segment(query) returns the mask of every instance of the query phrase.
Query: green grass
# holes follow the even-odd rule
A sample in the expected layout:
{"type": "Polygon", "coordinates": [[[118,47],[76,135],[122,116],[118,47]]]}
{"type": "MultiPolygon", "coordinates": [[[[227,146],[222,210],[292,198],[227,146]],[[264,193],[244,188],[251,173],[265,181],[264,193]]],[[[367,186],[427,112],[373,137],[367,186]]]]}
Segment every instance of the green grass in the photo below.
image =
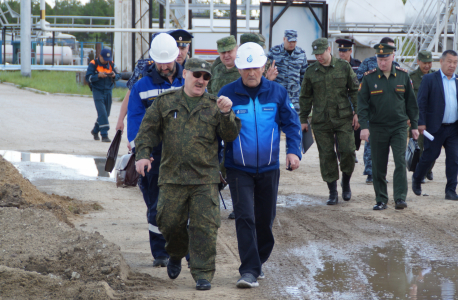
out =
{"type": "MultiPolygon", "coordinates": [[[[76,83],[76,72],[50,71],[32,71],[32,77],[22,77],[19,71],[2,71],[0,74],[0,81],[9,82],[19,85],[21,88],[28,87],[51,93],[79,94],[82,95],[92,95],[92,94],[88,86],[82,85],[76,83]]],[[[123,99],[128,89],[115,88],[113,91],[113,98],[123,99]]]]}

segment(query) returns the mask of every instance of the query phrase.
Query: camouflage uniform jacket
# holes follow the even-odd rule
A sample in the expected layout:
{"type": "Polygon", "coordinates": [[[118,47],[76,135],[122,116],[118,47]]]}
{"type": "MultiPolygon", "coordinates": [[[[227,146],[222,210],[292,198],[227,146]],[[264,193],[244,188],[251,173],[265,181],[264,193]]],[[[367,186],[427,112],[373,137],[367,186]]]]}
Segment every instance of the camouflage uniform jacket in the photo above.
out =
{"type": "Polygon", "coordinates": [[[168,184],[194,185],[219,183],[218,136],[224,140],[231,141],[235,140],[241,130],[241,122],[232,110],[229,115],[222,115],[216,104],[217,97],[205,92],[197,106],[191,112],[183,95],[184,88],[179,89],[168,91],[158,96],[146,113],[140,127],[139,132],[135,140],[136,148],[136,160],[143,159],[149,159],[152,149],[162,143],[162,155],[159,173],[159,185],[168,184]]]}
{"type": "MultiPolygon", "coordinates": [[[[418,94],[422,79],[424,75],[420,68],[418,67],[416,70],[410,73],[409,74],[410,78],[412,82],[414,91],[416,97],[418,94]]],[[[428,74],[432,73],[435,71],[430,70],[428,74]]]]}
{"type": "Polygon", "coordinates": [[[132,89],[135,83],[143,77],[143,72],[146,67],[153,64],[154,62],[153,60],[149,58],[150,59],[142,59],[138,60],[131,77],[130,78],[126,84],[129,90],[133,90],[132,89]]]}
{"type": "Polygon", "coordinates": [[[347,61],[332,56],[330,65],[327,67],[322,66],[318,61],[310,65],[307,70],[302,84],[300,96],[300,119],[301,123],[307,123],[307,119],[313,107],[312,124],[325,124],[331,122],[337,126],[352,119],[353,115],[352,104],[356,112],[357,106],[358,80],[350,65],[347,61]]]}
{"type": "Polygon", "coordinates": [[[298,47],[294,49],[291,55],[284,49],[284,44],[283,44],[272,47],[268,55],[268,58],[272,63],[275,59],[275,65],[277,68],[278,74],[275,81],[285,87],[288,92],[291,101],[297,111],[299,108],[299,96],[304,75],[308,65],[305,51],[298,47]]]}
{"type": "MultiPolygon", "coordinates": [[[[355,72],[360,83],[361,81],[362,83],[363,77],[365,72],[372,70],[378,67],[376,55],[371,57],[367,58],[360,64],[359,68],[355,72]]],[[[393,64],[398,67],[400,67],[398,63],[394,61],[393,60],[393,64]]]]}
{"type": "Polygon", "coordinates": [[[218,95],[220,89],[224,86],[236,80],[241,76],[238,70],[235,66],[228,70],[224,64],[220,63],[213,69],[212,76],[207,86],[208,93],[215,95],[218,95]]]}

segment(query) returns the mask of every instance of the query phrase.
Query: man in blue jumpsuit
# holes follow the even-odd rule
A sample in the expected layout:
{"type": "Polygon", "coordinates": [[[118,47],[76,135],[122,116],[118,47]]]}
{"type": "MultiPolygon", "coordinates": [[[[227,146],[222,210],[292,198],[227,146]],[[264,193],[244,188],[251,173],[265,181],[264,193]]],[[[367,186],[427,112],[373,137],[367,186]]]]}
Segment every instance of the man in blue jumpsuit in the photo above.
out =
{"type": "MultiPolygon", "coordinates": [[[[365,143],[363,156],[365,167],[363,175],[367,175],[366,184],[373,184],[372,171],[371,146],[370,148],[370,137],[369,141],[365,143]]],[[[363,81],[364,73],[377,68],[377,56],[371,56],[363,61],[355,72],[360,83],[363,81]]],[[[388,37],[384,37],[379,43],[385,43],[393,46],[395,45],[394,40],[388,37]]],[[[399,67],[399,64],[393,60],[393,65],[399,67]]]]}
{"type": "MultiPolygon", "coordinates": [[[[178,55],[178,48],[174,39],[169,35],[165,33],[160,33],[153,41],[149,52],[151,57],[156,62],[144,72],[144,76],[133,86],[130,95],[127,110],[127,136],[131,146],[135,150],[135,145],[134,141],[139,129],[147,108],[151,105],[157,96],[163,92],[172,89],[179,88],[184,85],[184,78],[182,77],[183,69],[181,65],[175,61],[178,55]]],[[[149,236],[151,252],[154,258],[153,267],[166,267],[169,256],[165,249],[165,240],[158,228],[156,221],[158,195],[159,191],[158,184],[159,167],[161,160],[162,145],[153,149],[151,156],[154,160],[150,172],[145,172],[145,176],[141,176],[138,183],[141,190],[148,209],[149,236]]]]}
{"type": "Polygon", "coordinates": [[[97,59],[91,61],[88,66],[85,78],[88,83],[92,86],[92,90],[94,101],[98,116],[94,127],[91,132],[95,140],[100,140],[98,133],[100,132],[102,137],[102,142],[111,142],[108,136],[109,125],[108,116],[109,118],[112,102],[112,90],[115,86],[115,81],[119,80],[121,76],[112,62],[112,52],[108,49],[103,49],[97,59]]]}
{"type": "Polygon", "coordinates": [[[237,282],[236,286],[240,288],[249,288],[258,286],[257,278],[264,278],[261,265],[268,260],[274,245],[272,227],[276,213],[276,205],[280,172],[279,168],[280,138],[281,134],[280,129],[285,132],[287,148],[286,163],[290,170],[298,169],[301,156],[301,125],[294,106],[291,102],[287,90],[279,84],[262,77],[267,59],[261,46],[255,43],[249,42],[239,46],[235,63],[240,72],[241,78],[221,88],[217,96],[225,96],[232,100],[233,104],[232,109],[242,122],[242,127],[239,135],[235,141],[227,143],[225,165],[227,172],[227,177],[234,207],[238,247],[241,263],[239,270],[241,277],[237,282]]]}

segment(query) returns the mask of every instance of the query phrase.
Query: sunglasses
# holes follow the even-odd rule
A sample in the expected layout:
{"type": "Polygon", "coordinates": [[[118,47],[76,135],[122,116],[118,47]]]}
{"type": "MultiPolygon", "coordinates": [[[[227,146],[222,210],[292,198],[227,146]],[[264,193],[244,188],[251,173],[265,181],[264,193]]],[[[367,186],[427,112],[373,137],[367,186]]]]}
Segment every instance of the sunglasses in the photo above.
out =
{"type": "Polygon", "coordinates": [[[203,72],[193,72],[193,76],[196,78],[198,78],[202,77],[202,74],[203,76],[203,79],[206,81],[210,80],[211,76],[210,74],[205,72],[204,75],[203,72]]]}

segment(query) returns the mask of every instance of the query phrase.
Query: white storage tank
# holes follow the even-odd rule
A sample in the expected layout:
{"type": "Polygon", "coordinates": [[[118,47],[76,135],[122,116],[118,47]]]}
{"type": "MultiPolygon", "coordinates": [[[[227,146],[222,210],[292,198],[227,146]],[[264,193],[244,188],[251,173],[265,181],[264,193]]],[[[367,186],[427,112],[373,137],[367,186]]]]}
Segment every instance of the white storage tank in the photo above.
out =
{"type": "MultiPolygon", "coordinates": [[[[72,65],[73,55],[71,48],[67,46],[54,46],[54,61],[55,65],[72,65]]],[[[52,46],[43,46],[43,54],[44,64],[48,65],[52,64],[52,46]]],[[[13,45],[6,45],[6,63],[12,63],[13,57],[13,45]]],[[[36,50],[36,54],[37,64],[41,64],[41,49],[40,45],[37,45],[36,50]]],[[[2,45],[2,61],[3,59],[3,51],[4,49],[2,45]]],[[[34,57],[32,54],[32,58],[34,57]]]]}

